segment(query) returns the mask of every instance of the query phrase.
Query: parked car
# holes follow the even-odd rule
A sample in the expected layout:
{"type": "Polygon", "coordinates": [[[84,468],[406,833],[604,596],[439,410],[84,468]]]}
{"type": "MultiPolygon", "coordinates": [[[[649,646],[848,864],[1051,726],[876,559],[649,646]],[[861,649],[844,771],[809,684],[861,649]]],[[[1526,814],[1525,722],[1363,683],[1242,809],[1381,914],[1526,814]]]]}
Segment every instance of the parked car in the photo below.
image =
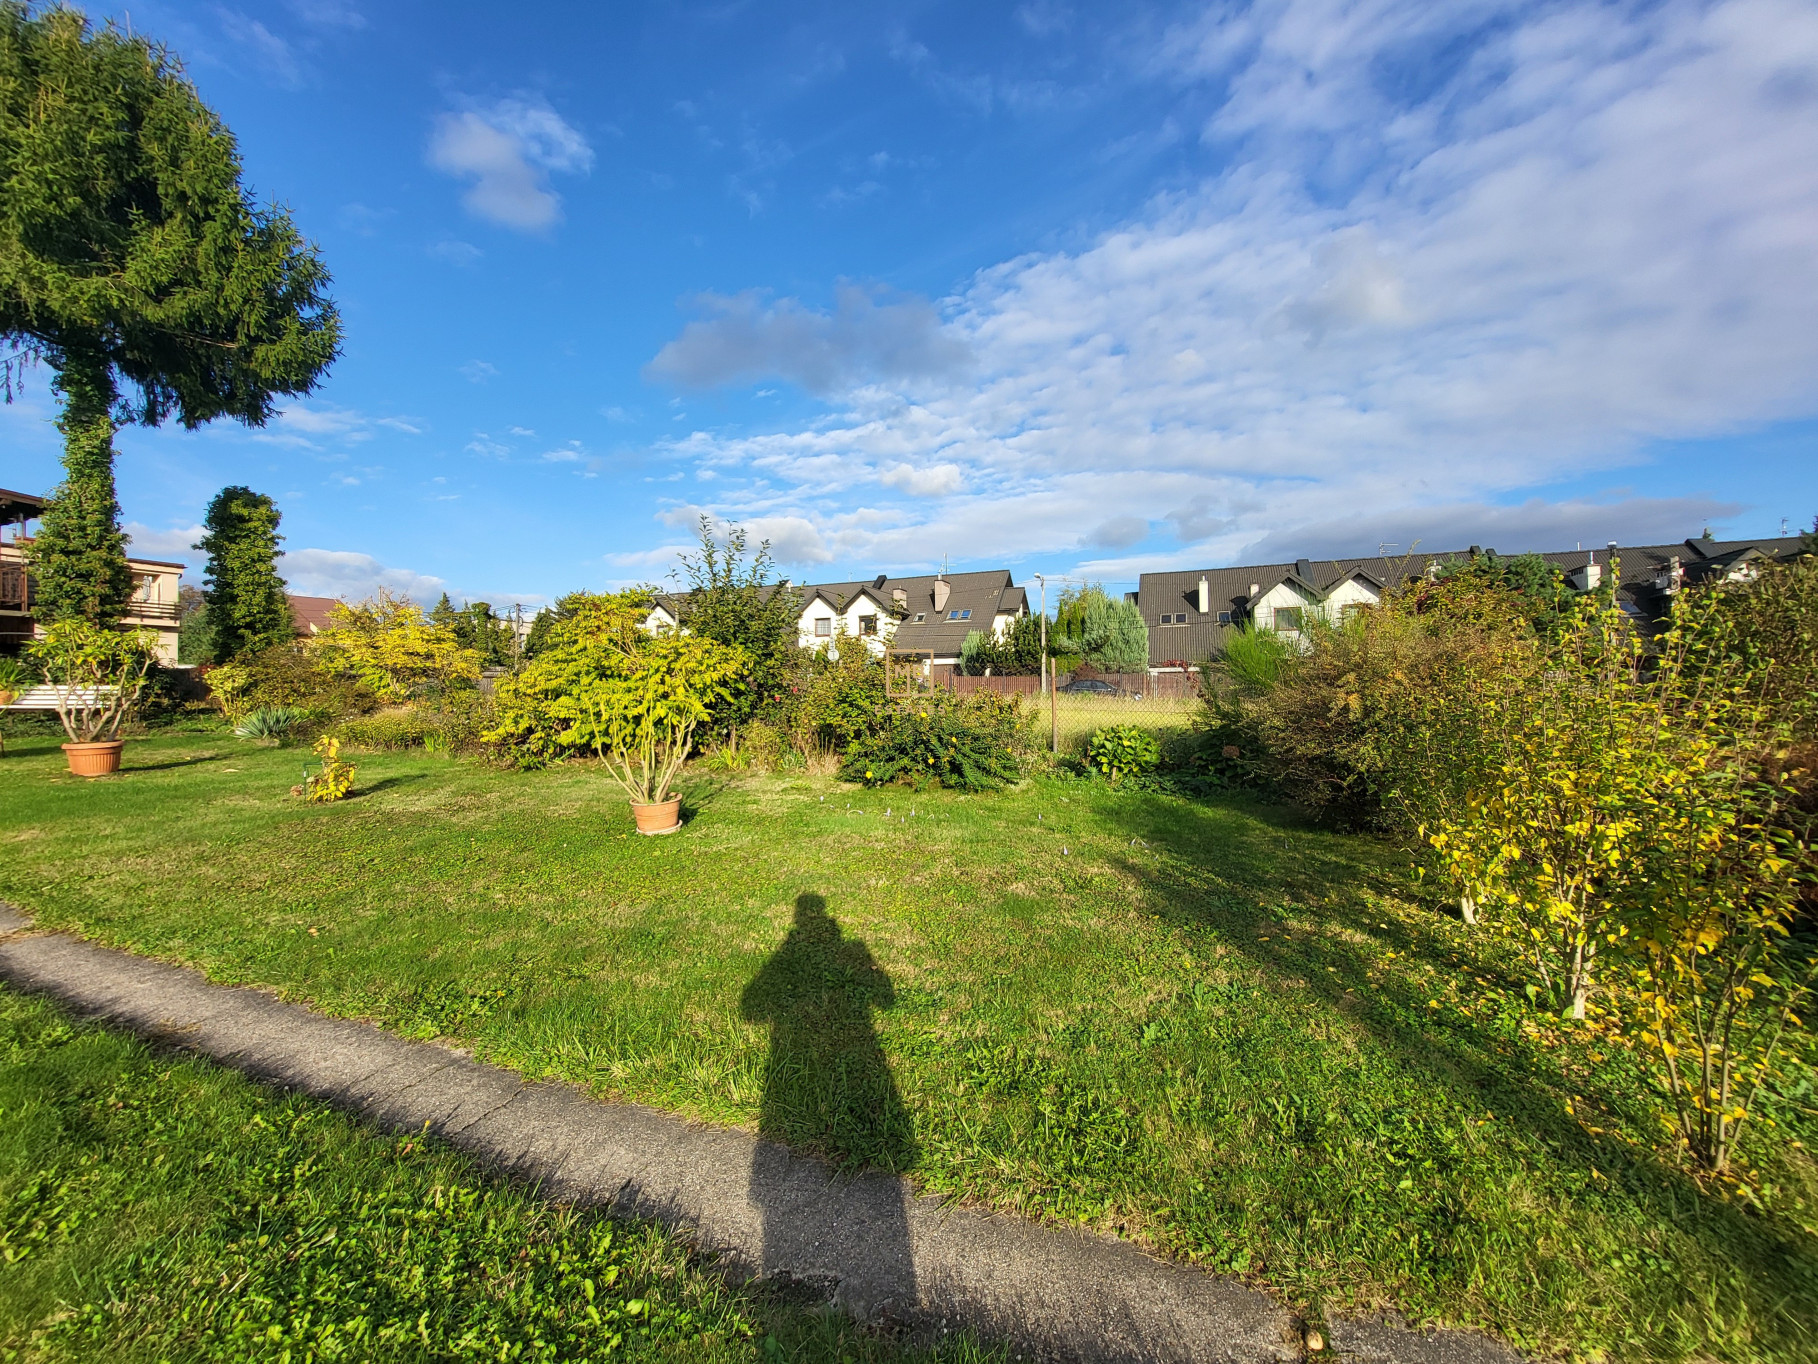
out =
{"type": "Polygon", "coordinates": [[[1078,678],[1058,688],[1062,694],[1080,694],[1113,695],[1121,694],[1120,689],[1100,679],[1094,678],[1078,678]]]}

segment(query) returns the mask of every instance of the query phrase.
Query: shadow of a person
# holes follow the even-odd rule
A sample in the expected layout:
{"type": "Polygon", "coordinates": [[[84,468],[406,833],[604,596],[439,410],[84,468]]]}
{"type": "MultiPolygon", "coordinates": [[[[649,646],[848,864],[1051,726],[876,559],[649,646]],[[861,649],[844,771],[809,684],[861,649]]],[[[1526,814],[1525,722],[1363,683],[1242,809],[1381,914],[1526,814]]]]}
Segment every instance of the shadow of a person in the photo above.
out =
{"type": "Polygon", "coordinates": [[[906,1218],[906,1192],[894,1175],[912,1167],[918,1153],[912,1125],[873,1027],[872,1012],[895,1005],[892,983],[861,940],[843,936],[821,896],[809,893],[796,898],[794,926],[744,990],[740,1006],[744,1019],[771,1025],[759,1120],[761,1141],[753,1165],[749,1194],[763,1217],[763,1276],[803,1285],[817,1296],[833,1298],[862,1319],[886,1312],[907,1313],[915,1304],[915,1279],[906,1218]],[[822,1162],[789,1152],[787,1145],[818,1155],[855,1177],[833,1181],[822,1162]]]}

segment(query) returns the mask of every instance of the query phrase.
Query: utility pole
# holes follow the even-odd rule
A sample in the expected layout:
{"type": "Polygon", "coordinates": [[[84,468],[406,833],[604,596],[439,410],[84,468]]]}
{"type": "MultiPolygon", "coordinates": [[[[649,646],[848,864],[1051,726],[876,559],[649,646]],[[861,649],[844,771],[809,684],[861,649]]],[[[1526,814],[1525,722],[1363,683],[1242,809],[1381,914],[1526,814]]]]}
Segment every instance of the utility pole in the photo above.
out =
{"type": "Polygon", "coordinates": [[[1049,665],[1046,607],[1046,583],[1044,575],[1035,574],[1041,586],[1041,688],[1048,696],[1050,704],[1051,734],[1051,752],[1058,753],[1058,733],[1057,702],[1049,665]]]}

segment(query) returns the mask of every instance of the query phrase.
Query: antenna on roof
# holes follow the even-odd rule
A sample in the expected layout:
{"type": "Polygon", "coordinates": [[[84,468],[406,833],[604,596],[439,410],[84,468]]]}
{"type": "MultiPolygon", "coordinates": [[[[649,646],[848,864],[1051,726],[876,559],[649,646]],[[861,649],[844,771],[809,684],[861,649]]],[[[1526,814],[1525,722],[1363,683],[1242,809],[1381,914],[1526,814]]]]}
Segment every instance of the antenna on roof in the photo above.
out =
{"type": "Polygon", "coordinates": [[[1398,542],[1380,542],[1377,551],[1377,557],[1386,557],[1386,554],[1389,549],[1400,547],[1398,542]]]}

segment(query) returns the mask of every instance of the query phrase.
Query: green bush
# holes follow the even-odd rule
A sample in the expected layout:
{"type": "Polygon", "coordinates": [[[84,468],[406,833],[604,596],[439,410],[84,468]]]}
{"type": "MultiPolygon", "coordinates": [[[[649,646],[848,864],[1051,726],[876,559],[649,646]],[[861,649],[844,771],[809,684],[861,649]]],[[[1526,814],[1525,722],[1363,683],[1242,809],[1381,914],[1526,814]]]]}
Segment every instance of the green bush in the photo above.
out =
{"type": "Polygon", "coordinates": [[[825,650],[800,654],[790,689],[778,703],[777,714],[796,750],[805,754],[831,749],[842,751],[875,728],[888,707],[883,664],[857,641],[840,650],[838,659],[828,657],[825,650]]]}
{"type": "Polygon", "coordinates": [[[1086,756],[1089,763],[1115,784],[1124,776],[1148,774],[1157,767],[1161,758],[1160,746],[1153,734],[1132,724],[1101,727],[1090,735],[1086,748],[1086,756]]]}
{"type": "Polygon", "coordinates": [[[1020,774],[1018,751],[1024,744],[1024,720],[1016,698],[987,693],[958,701],[934,696],[924,701],[900,705],[881,714],[874,728],[854,741],[846,750],[840,776],[872,787],[901,782],[921,789],[936,785],[964,791],[995,789],[1016,780],[1020,774]]]}
{"type": "Polygon", "coordinates": [[[239,713],[278,707],[305,710],[311,718],[331,721],[345,716],[370,714],[380,706],[379,698],[365,683],[336,675],[322,666],[317,656],[293,641],[235,659],[232,668],[246,677],[234,706],[239,713]]]}
{"type": "Polygon", "coordinates": [[[491,699],[476,691],[447,693],[434,702],[385,710],[370,715],[351,717],[334,726],[330,734],[344,743],[354,747],[379,750],[421,748],[434,752],[472,752],[484,747],[481,735],[494,720],[491,699]]]}

